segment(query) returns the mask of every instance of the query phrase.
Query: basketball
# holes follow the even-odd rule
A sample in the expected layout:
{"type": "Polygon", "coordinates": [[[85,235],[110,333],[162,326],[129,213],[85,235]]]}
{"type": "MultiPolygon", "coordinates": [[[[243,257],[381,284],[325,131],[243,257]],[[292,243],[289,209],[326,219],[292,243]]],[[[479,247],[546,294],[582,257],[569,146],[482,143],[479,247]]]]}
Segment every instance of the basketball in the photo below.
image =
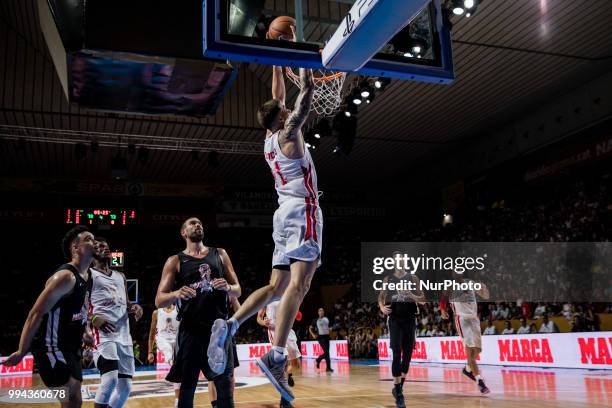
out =
{"type": "Polygon", "coordinates": [[[279,16],[271,22],[268,32],[269,38],[274,39],[280,39],[289,40],[293,37],[293,33],[291,29],[291,25],[295,27],[296,23],[295,19],[289,16],[279,16]]]}

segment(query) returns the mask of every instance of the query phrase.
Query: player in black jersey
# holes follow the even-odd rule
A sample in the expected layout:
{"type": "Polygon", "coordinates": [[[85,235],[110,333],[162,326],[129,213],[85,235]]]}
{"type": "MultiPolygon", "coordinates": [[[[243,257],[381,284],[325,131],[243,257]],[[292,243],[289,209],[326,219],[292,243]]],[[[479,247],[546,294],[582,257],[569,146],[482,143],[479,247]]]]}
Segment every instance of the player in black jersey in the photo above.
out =
{"type": "Polygon", "coordinates": [[[214,382],[217,393],[216,408],[234,407],[231,378],[233,374],[232,363],[228,364],[224,372],[218,375],[211,371],[208,364],[207,351],[213,322],[217,319],[228,319],[228,297],[240,297],[241,289],[230,259],[224,249],[204,246],[202,242],[204,234],[201,221],[194,217],[185,221],[181,228],[181,234],[186,242],[186,250],[168,258],[164,266],[155,301],[156,307],[161,308],[176,302],[178,310],[177,318],[180,322],[174,362],[166,379],[171,382],[180,383],[178,408],[192,407],[199,374],[201,370],[208,380],[214,382]]]}
{"type": "MultiPolygon", "coordinates": [[[[403,385],[408,372],[411,358],[415,343],[416,331],[416,316],[418,312],[417,302],[423,302],[425,298],[420,290],[410,291],[404,291],[396,290],[392,291],[382,290],[379,295],[379,307],[383,314],[387,316],[387,322],[390,338],[390,346],[393,355],[392,366],[392,374],[394,378],[394,387],[392,391],[397,408],[402,408],[406,407],[403,393],[403,385]]],[[[418,289],[419,281],[417,275],[412,275],[402,269],[397,269],[392,273],[383,279],[383,283],[398,283],[404,280],[414,281],[418,289]]]]}
{"type": "Polygon", "coordinates": [[[70,262],[60,266],[47,281],[44,288],[29,313],[23,328],[18,348],[3,364],[10,367],[18,364],[31,348],[34,359],[42,380],[48,388],[66,387],[68,392],[68,402],[62,402],[62,407],[81,407],[82,402],[81,395],[82,372],[81,367],[81,348],[84,330],[87,319],[87,312],[84,307],[90,266],[94,253],[94,237],[85,226],[77,226],[66,233],[62,242],[63,253],[70,262]]]}

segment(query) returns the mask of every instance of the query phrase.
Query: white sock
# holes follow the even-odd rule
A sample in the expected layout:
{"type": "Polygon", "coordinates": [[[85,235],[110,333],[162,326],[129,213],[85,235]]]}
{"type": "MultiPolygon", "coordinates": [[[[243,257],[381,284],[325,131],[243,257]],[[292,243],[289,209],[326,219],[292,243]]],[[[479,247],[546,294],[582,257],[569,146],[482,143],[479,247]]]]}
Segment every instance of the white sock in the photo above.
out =
{"type": "Polygon", "coordinates": [[[272,348],[274,352],[273,355],[273,360],[277,363],[279,363],[285,360],[285,356],[287,349],[286,347],[274,346],[272,348]]]}
{"type": "Polygon", "coordinates": [[[481,380],[482,379],[480,375],[476,375],[475,377],[477,381],[481,380]]]}
{"type": "Polygon", "coordinates": [[[240,325],[240,324],[236,319],[232,317],[227,322],[230,328],[230,336],[232,336],[233,337],[240,325]]]}
{"type": "Polygon", "coordinates": [[[471,369],[468,364],[467,366],[466,364],[465,368],[468,373],[471,373],[471,369]]]}

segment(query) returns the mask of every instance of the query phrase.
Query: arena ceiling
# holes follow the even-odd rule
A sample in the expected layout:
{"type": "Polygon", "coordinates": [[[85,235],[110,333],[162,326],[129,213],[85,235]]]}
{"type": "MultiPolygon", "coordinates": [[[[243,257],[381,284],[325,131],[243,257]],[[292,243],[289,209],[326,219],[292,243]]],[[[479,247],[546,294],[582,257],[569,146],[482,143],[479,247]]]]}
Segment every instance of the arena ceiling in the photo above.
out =
{"type": "MultiPolygon", "coordinates": [[[[578,86],[612,68],[612,8],[607,0],[580,1],[570,0],[531,0],[517,1],[485,0],[472,18],[455,18],[453,33],[456,80],[450,87],[396,80],[367,107],[360,111],[355,147],[348,158],[331,154],[336,140],[324,140],[314,154],[321,186],[344,186],[356,188],[367,183],[397,180],[417,163],[462,147],[530,109],[578,86]]],[[[271,74],[268,66],[241,65],[238,78],[214,117],[202,119],[178,116],[149,116],[137,114],[112,114],[84,109],[67,103],[39,27],[35,0],[2,0],[0,8],[0,125],[18,126],[59,131],[103,132],[117,134],[159,136],[181,143],[185,139],[262,143],[264,135],[255,120],[255,108],[269,97],[271,74]]],[[[146,161],[129,156],[129,179],[192,183],[219,183],[268,186],[271,176],[255,144],[253,154],[221,153],[216,167],[205,156],[197,160],[188,152],[165,150],[150,151],[146,161]]],[[[88,150],[86,158],[77,160],[74,145],[39,142],[21,143],[5,140],[0,137],[0,176],[105,179],[111,178],[109,165],[118,148],[101,148],[94,154],[88,150]]],[[[271,1],[280,13],[286,8],[286,1],[271,1]]],[[[294,88],[288,96],[296,96],[294,88]]],[[[0,133],[10,133],[5,127],[0,133]]],[[[321,3],[334,0],[316,0],[321,3]]]]}

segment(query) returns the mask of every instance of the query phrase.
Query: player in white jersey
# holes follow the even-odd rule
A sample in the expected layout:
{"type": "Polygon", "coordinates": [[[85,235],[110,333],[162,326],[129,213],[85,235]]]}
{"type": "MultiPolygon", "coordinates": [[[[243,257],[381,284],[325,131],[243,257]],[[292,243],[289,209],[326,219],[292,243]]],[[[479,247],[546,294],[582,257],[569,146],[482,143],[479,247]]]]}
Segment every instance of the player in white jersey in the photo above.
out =
{"type": "MultiPolygon", "coordinates": [[[[463,370],[463,374],[472,380],[476,382],[482,394],[488,394],[490,391],[481,376],[477,361],[478,356],[482,350],[481,331],[480,321],[478,315],[477,301],[476,297],[477,295],[483,299],[489,299],[489,292],[485,284],[481,282],[481,289],[477,291],[472,290],[460,291],[455,291],[450,294],[449,299],[454,315],[456,329],[463,341],[467,358],[467,363],[463,370]]],[[[443,319],[447,320],[449,316],[446,309],[447,303],[444,298],[440,303],[441,314],[443,319]]],[[[471,282],[460,277],[455,279],[456,281],[467,282],[471,282]]]]}
{"type": "MultiPolygon", "coordinates": [[[[156,344],[158,350],[164,355],[164,359],[170,366],[173,364],[174,354],[176,347],[176,340],[180,323],[177,319],[177,307],[173,304],[167,307],[156,309],[152,314],[149,336],[148,345],[149,352],[148,357],[148,361],[151,365],[155,360],[154,347],[156,344]]],[[[180,383],[173,383],[175,394],[175,406],[178,402],[178,399],[180,387],[180,383]]]]}
{"type": "Polygon", "coordinates": [[[94,361],[101,374],[101,382],[95,397],[95,408],[105,407],[122,408],[131,392],[132,378],[135,370],[134,363],[133,344],[130,332],[128,314],[134,314],[135,319],[139,320],[142,315],[142,308],[138,305],[130,305],[127,296],[127,283],[123,273],[110,269],[111,256],[108,244],[104,238],[96,237],[96,250],[94,256],[94,262],[91,268],[91,283],[89,299],[89,311],[94,341],[94,361]]]}
{"type": "Polygon", "coordinates": [[[288,385],[284,369],[286,361],[286,343],[297,312],[308,290],[316,268],[320,264],[323,221],[317,194],[317,177],[312,159],[305,145],[301,129],[309,114],[314,93],[314,83],[311,70],[300,68],[300,91],[292,112],[285,107],[285,87],[282,67],[274,67],[272,86],[273,99],[263,104],[257,112],[258,121],[267,131],[264,149],[265,157],[275,179],[275,185],[279,198],[279,207],[274,214],[273,225],[273,238],[275,245],[270,283],[251,294],[232,318],[226,321],[217,320],[212,329],[208,353],[210,368],[221,374],[227,362],[226,343],[234,334],[241,323],[272,301],[280,298],[273,345],[272,349],[256,362],[284,399],[290,402],[295,398],[288,385]]]}
{"type": "MultiPolygon", "coordinates": [[[[257,322],[262,326],[266,327],[269,340],[272,345],[274,341],[274,335],[277,311],[280,301],[275,301],[270,303],[264,308],[259,311],[257,317],[257,322]]],[[[293,366],[299,369],[299,359],[301,355],[297,342],[297,337],[293,329],[291,329],[287,341],[288,360],[285,371],[287,372],[289,386],[294,387],[294,382],[292,372],[293,366]]]]}

